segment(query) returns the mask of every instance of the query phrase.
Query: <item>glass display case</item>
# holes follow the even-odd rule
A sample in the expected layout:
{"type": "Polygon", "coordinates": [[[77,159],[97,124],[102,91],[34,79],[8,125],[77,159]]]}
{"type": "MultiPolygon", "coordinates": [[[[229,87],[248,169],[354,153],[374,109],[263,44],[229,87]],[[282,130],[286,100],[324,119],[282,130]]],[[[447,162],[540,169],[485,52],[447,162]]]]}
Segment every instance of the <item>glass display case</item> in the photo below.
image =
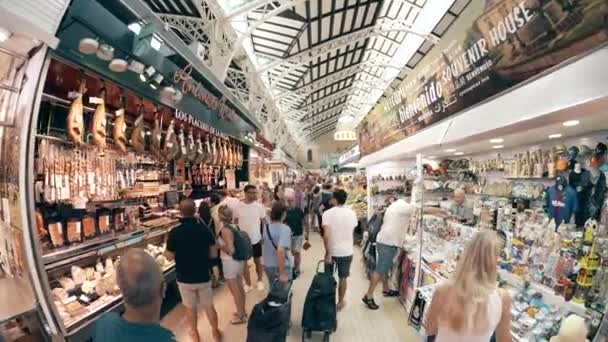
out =
{"type": "MultiPolygon", "coordinates": [[[[584,226],[578,228],[575,222],[556,225],[546,207],[545,194],[556,182],[555,178],[524,178],[510,179],[497,170],[490,174],[471,167],[466,169],[471,172],[471,179],[467,181],[458,180],[460,189],[465,190],[467,204],[473,208],[474,219],[469,222],[464,222],[456,218],[450,208],[453,194],[439,193],[434,189],[428,190],[429,186],[437,182],[443,185],[454,181],[448,172],[443,179],[432,178],[432,183],[425,177],[425,189],[422,193],[424,206],[440,207],[448,215],[447,219],[431,215],[421,215],[421,234],[418,240],[420,252],[418,261],[416,291],[413,302],[410,307],[409,323],[424,334],[424,319],[435,287],[448,279],[455,270],[459,259],[468,242],[478,231],[486,229],[495,230],[504,243],[498,262],[498,284],[512,296],[511,323],[513,339],[517,341],[544,341],[556,334],[562,319],[573,313],[585,318],[589,332],[589,341],[602,340],[598,331],[604,316],[606,301],[606,292],[603,247],[607,241],[605,220],[588,220],[584,226]]],[[[472,157],[471,165],[481,162],[472,157]]]]}

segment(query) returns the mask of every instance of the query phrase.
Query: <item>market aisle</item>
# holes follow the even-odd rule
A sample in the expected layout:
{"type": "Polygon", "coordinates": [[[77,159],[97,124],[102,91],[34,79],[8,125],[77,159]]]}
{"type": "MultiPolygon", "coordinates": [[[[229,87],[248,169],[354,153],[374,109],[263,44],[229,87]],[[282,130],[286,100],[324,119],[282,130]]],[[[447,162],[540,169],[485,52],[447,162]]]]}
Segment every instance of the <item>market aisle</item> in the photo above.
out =
{"type": "MultiPolygon", "coordinates": [[[[338,331],[332,335],[331,341],[342,342],[375,341],[418,341],[419,339],[413,330],[406,324],[406,313],[402,306],[397,299],[376,298],[381,308],[374,312],[365,308],[360,300],[367,288],[368,283],[364,273],[359,249],[355,247],[355,253],[347,295],[347,306],[343,311],[338,313],[338,331]]],[[[319,234],[311,234],[311,240],[312,248],[305,252],[303,256],[303,274],[295,281],[292,314],[292,326],[288,340],[292,342],[301,341],[301,329],[300,325],[303,305],[307,291],[313,277],[317,263],[323,257],[323,244],[319,234]]],[[[224,342],[241,342],[246,340],[246,325],[238,326],[231,326],[228,321],[232,314],[234,306],[232,299],[226,286],[222,286],[215,293],[214,301],[220,317],[220,326],[225,336],[224,342]]],[[[173,331],[181,342],[189,342],[186,332],[183,309],[180,305],[166,316],[163,320],[162,325],[173,331]]],[[[248,294],[247,301],[248,311],[267,294],[254,290],[248,294]]],[[[199,330],[204,333],[204,341],[212,341],[206,321],[199,325],[199,330]]],[[[321,341],[321,334],[317,334],[311,341],[321,341]]]]}

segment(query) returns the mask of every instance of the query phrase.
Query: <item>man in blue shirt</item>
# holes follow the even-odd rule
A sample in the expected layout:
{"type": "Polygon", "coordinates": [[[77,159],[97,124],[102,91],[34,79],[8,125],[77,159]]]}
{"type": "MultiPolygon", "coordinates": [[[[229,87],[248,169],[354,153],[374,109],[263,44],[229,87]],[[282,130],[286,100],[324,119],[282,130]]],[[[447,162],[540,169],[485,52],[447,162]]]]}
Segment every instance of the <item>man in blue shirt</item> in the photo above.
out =
{"type": "Polygon", "coordinates": [[[104,314],[96,323],[93,342],[115,342],[119,341],[138,342],[172,342],[176,341],[172,332],[159,325],[161,305],[165,288],[163,275],[154,258],[141,249],[131,249],[122,257],[117,270],[117,280],[123,296],[125,311],[122,316],[113,312],[104,314]]]}
{"type": "Polygon", "coordinates": [[[263,235],[263,259],[264,265],[271,287],[271,292],[276,291],[279,285],[284,286],[291,280],[293,272],[292,263],[289,254],[292,241],[291,238],[291,231],[289,227],[283,223],[286,216],[286,207],[280,202],[275,202],[272,207],[270,215],[271,223],[264,228],[263,235]]]}

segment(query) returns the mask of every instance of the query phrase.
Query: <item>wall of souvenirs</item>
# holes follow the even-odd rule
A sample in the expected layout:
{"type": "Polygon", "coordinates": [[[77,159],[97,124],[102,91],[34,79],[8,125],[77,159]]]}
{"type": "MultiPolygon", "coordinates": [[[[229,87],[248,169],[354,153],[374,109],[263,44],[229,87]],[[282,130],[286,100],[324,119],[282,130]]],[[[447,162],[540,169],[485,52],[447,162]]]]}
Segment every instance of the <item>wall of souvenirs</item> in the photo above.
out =
{"type": "Polygon", "coordinates": [[[606,194],[608,166],[605,131],[585,136],[563,140],[556,144],[544,143],[491,154],[479,154],[455,161],[445,160],[434,166],[426,165],[424,200],[426,205],[440,206],[449,212],[453,194],[448,189],[464,189],[466,193],[465,206],[470,208],[472,218],[456,217],[447,220],[427,215],[422,220],[421,249],[419,257],[420,271],[419,288],[410,312],[410,324],[420,329],[435,284],[448,278],[454,271],[462,251],[472,236],[481,229],[495,229],[505,240],[499,263],[499,283],[512,294],[512,336],[517,341],[546,340],[555,333],[561,319],[572,313],[585,317],[589,330],[588,340],[600,340],[599,336],[608,336],[608,329],[600,329],[608,297],[608,209],[606,194]]]}

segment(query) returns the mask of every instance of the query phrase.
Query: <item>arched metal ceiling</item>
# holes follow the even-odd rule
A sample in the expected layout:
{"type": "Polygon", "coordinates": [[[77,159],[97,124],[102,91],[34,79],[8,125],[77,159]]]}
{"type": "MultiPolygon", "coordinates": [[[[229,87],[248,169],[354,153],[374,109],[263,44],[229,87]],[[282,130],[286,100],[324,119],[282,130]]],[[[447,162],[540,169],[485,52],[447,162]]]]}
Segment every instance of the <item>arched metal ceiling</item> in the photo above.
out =
{"type": "Polygon", "coordinates": [[[195,49],[203,49],[203,60],[211,69],[257,116],[264,125],[264,133],[276,143],[289,149],[334,130],[339,118],[348,115],[360,120],[382,96],[386,96],[406,78],[409,71],[428,53],[471,0],[180,0],[141,0],[186,42],[195,49]],[[429,27],[426,32],[418,27],[429,27]],[[425,22],[419,23],[422,15],[425,22]]]}

